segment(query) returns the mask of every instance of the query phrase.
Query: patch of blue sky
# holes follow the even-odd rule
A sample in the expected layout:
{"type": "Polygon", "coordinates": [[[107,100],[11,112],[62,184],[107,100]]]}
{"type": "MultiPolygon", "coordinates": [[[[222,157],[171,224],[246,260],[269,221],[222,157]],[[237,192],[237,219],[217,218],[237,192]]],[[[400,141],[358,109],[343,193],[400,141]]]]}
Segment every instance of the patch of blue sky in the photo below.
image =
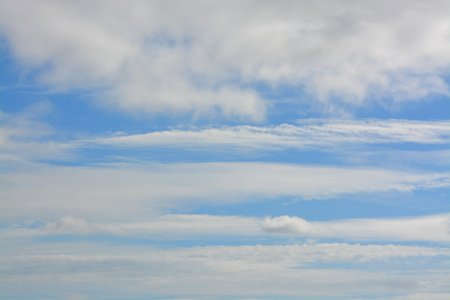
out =
{"type": "Polygon", "coordinates": [[[328,199],[312,200],[291,196],[271,197],[250,199],[244,203],[220,205],[218,204],[207,204],[199,205],[195,208],[189,211],[190,213],[201,214],[234,215],[241,215],[259,217],[286,215],[296,216],[307,219],[309,221],[322,221],[338,219],[355,218],[375,218],[380,217],[384,218],[395,217],[410,217],[414,216],[438,214],[445,212],[450,212],[450,206],[448,200],[448,196],[450,193],[450,188],[438,188],[436,189],[417,190],[412,192],[355,193],[338,196],[328,199]]]}
{"type": "Polygon", "coordinates": [[[367,106],[363,106],[358,109],[356,115],[360,118],[394,119],[403,119],[427,121],[449,120],[450,116],[450,102],[447,95],[433,95],[422,101],[417,101],[411,100],[398,103],[400,104],[390,105],[386,105],[382,103],[377,104],[377,103],[367,106]]]}
{"type": "MultiPolygon", "coordinates": [[[[311,150],[300,151],[296,150],[268,149],[248,149],[232,146],[207,146],[191,144],[191,145],[170,146],[130,147],[88,146],[76,150],[78,162],[76,163],[82,164],[86,164],[98,162],[132,161],[172,163],[187,162],[273,162],[310,165],[325,164],[347,165],[346,161],[342,161],[342,158],[334,153],[311,150]]],[[[60,163],[64,164],[66,162],[62,161],[60,163]]]]}
{"type": "MultiPolygon", "coordinates": [[[[128,162],[154,162],[169,163],[192,162],[253,162],[280,163],[306,165],[360,166],[415,170],[446,171],[450,163],[445,159],[450,153],[449,144],[434,144],[396,143],[330,147],[314,146],[303,149],[297,149],[278,147],[260,147],[252,148],[244,146],[226,145],[206,145],[191,143],[178,145],[144,146],[117,146],[99,145],[94,142],[68,150],[75,155],[68,158],[58,158],[42,160],[44,162],[61,165],[85,165],[101,163],[128,162]]],[[[53,137],[47,137],[43,140],[53,140],[53,137]]]]}

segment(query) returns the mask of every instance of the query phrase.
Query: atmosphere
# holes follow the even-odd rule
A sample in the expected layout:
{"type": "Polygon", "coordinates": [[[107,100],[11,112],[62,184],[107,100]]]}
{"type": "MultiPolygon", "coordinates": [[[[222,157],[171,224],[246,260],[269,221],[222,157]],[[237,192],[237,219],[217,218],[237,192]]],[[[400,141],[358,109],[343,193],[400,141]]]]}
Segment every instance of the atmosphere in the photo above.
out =
{"type": "Polygon", "coordinates": [[[318,1],[106,1],[0,0],[0,299],[19,300],[237,299],[374,300],[450,300],[450,2],[442,0],[318,1]]]}

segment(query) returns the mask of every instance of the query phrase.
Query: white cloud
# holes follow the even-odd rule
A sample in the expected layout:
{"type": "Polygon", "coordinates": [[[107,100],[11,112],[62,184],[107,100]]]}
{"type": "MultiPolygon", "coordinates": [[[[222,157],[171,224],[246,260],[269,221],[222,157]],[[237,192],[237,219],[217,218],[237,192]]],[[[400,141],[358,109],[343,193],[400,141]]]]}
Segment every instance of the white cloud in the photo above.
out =
{"type": "Polygon", "coordinates": [[[0,202],[3,208],[0,213],[3,218],[25,218],[40,219],[49,217],[54,218],[69,214],[83,218],[108,218],[112,220],[127,219],[131,217],[143,219],[150,213],[168,209],[188,207],[193,203],[237,203],[243,201],[255,201],[280,196],[294,196],[306,199],[323,199],[351,193],[370,193],[396,191],[405,192],[421,189],[445,187],[449,185],[449,177],[447,173],[404,172],[384,169],[306,166],[268,163],[194,163],[190,164],[147,164],[135,165],[119,164],[115,166],[70,167],[44,166],[0,174],[0,181],[4,187],[1,191],[0,202]]]}
{"type": "Polygon", "coordinates": [[[123,135],[101,138],[84,142],[88,145],[97,143],[103,145],[108,145],[118,147],[146,147],[166,145],[196,148],[200,146],[216,145],[249,148],[247,149],[288,148],[303,148],[328,146],[332,148],[345,146],[351,144],[411,143],[428,144],[450,144],[450,122],[442,121],[379,120],[370,119],[361,121],[345,120],[303,120],[300,125],[291,125],[285,124],[269,127],[245,126],[235,126],[215,128],[184,130],[177,129],[130,135],[123,135]]]}
{"type": "Polygon", "coordinates": [[[310,222],[298,217],[283,216],[272,218],[267,218],[264,220],[263,229],[269,233],[286,234],[291,234],[308,237],[339,238],[363,240],[381,239],[382,240],[400,240],[431,241],[450,242],[450,215],[437,215],[431,216],[408,218],[384,219],[363,219],[345,220],[322,222],[310,222]]]}
{"type": "MultiPolygon", "coordinates": [[[[46,159],[56,159],[83,162],[88,156],[82,154],[82,151],[97,148],[110,151],[119,151],[129,148],[145,148],[151,151],[163,147],[170,147],[170,153],[180,149],[199,152],[207,151],[215,155],[224,153],[247,157],[256,153],[260,154],[286,150],[319,150],[323,152],[333,153],[335,158],[342,159],[345,163],[376,164],[382,159],[386,165],[398,166],[427,165],[442,167],[448,165],[448,150],[420,151],[389,149],[403,143],[430,145],[450,145],[450,123],[446,121],[381,120],[377,119],[352,120],[311,119],[301,120],[298,125],[284,124],[273,126],[245,126],[199,127],[156,131],[140,134],[127,134],[122,132],[100,136],[87,136],[83,138],[59,140],[55,137],[62,134],[48,125],[38,120],[38,116],[29,113],[37,108],[30,107],[23,112],[16,114],[0,113],[0,159],[4,162],[31,162],[46,159]],[[386,149],[374,151],[369,147],[374,144],[386,149]]],[[[125,157],[109,157],[113,160],[129,160],[131,156],[125,157]]],[[[132,158],[138,160],[140,154],[132,158]]],[[[43,105],[38,103],[37,107],[43,105]]]]}
{"type": "Polygon", "coordinates": [[[2,2],[0,8],[0,31],[7,40],[11,51],[20,63],[32,70],[38,70],[39,80],[55,88],[100,87],[106,92],[99,93],[105,102],[133,112],[192,112],[197,115],[216,111],[224,115],[261,119],[264,115],[266,103],[251,87],[255,82],[277,87],[285,85],[301,86],[322,103],[321,109],[333,111],[338,104],[334,101],[360,105],[369,99],[391,98],[395,101],[425,98],[432,94],[450,94],[445,78],[450,66],[449,15],[450,8],[448,1],[429,1],[384,1],[370,2],[350,1],[343,3],[328,1],[313,4],[309,1],[263,2],[248,1],[232,3],[135,1],[131,4],[125,1],[87,1],[69,2],[40,1],[2,2]],[[237,86],[250,86],[244,90],[237,86]]]}

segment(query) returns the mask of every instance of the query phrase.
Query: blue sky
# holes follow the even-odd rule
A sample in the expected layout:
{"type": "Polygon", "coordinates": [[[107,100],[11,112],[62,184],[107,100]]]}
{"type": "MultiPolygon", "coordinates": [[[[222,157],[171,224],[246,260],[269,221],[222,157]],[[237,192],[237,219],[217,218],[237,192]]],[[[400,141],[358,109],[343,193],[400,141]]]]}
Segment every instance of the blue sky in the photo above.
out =
{"type": "Polygon", "coordinates": [[[356,1],[241,1],[237,2],[183,1],[0,1],[0,270],[0,299],[317,299],[438,300],[450,298],[450,76],[450,5],[445,1],[379,1],[375,3],[356,1]]]}

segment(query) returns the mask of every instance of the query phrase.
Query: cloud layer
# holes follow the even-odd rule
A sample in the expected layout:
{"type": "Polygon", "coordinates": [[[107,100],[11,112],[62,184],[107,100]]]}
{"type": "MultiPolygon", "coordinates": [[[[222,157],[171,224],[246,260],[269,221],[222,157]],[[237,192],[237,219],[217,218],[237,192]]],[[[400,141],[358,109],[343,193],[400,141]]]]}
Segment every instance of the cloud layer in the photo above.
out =
{"type": "Polygon", "coordinates": [[[218,1],[196,0],[35,0],[0,1],[0,230],[0,299],[97,300],[126,299],[307,299],[450,300],[450,214],[448,203],[450,187],[450,85],[450,2],[446,0],[342,0],[218,1]]]}
{"type": "Polygon", "coordinates": [[[0,181],[4,187],[1,192],[3,208],[0,213],[3,218],[29,217],[44,218],[48,216],[53,218],[68,214],[84,217],[119,219],[136,218],[158,211],[189,206],[193,203],[236,203],[280,196],[292,196],[307,199],[326,199],[346,194],[386,192],[408,192],[420,189],[430,189],[448,187],[450,181],[447,173],[409,172],[370,168],[326,167],[268,163],[194,163],[190,164],[149,164],[139,165],[121,164],[109,166],[74,167],[56,167],[44,166],[21,170],[0,175],[0,181]]]}
{"type": "Polygon", "coordinates": [[[435,215],[406,218],[373,219],[352,219],[321,221],[308,221],[299,217],[283,216],[262,219],[253,217],[181,214],[174,214],[151,217],[141,222],[92,222],[70,216],[66,216],[57,221],[51,221],[29,226],[19,223],[5,228],[1,233],[5,237],[23,237],[65,235],[106,235],[122,237],[139,237],[151,240],[157,238],[166,240],[179,239],[187,240],[199,237],[213,237],[221,239],[228,237],[261,237],[268,234],[274,235],[295,236],[304,238],[345,240],[404,241],[450,242],[450,215],[435,215]]]}
{"type": "Polygon", "coordinates": [[[268,102],[255,87],[260,83],[272,87],[289,86],[300,87],[299,95],[306,91],[322,111],[336,111],[340,103],[360,105],[370,99],[377,101],[388,98],[395,102],[426,98],[434,94],[449,95],[449,89],[445,78],[450,66],[449,15],[450,7],[447,1],[428,1],[387,1],[367,2],[355,1],[337,2],[284,1],[282,5],[268,1],[247,1],[236,3],[211,3],[207,1],[164,1],[136,1],[131,5],[124,1],[57,1],[1,2],[0,7],[0,32],[7,40],[9,49],[17,60],[32,72],[36,71],[39,83],[57,89],[86,88],[100,89],[99,96],[106,105],[132,112],[192,113],[198,115],[213,114],[259,120],[264,117],[268,102]]]}
{"type": "Polygon", "coordinates": [[[154,297],[224,298],[249,297],[330,297],[334,299],[363,298],[369,294],[373,296],[401,295],[415,293],[448,293],[448,270],[444,268],[432,270],[411,270],[408,265],[432,259],[447,259],[449,249],[411,246],[381,245],[364,245],[340,243],[307,245],[303,244],[239,246],[214,246],[170,249],[140,248],[129,246],[114,248],[83,243],[74,245],[45,244],[16,248],[11,253],[7,247],[2,249],[0,277],[0,295],[6,298],[11,296],[26,284],[27,288],[22,294],[37,297],[43,296],[62,299],[71,291],[91,295],[101,294],[100,298],[117,297],[136,297],[150,295],[154,297]],[[369,265],[376,262],[385,267],[383,271],[355,269],[350,266],[337,268],[333,264],[369,265]]]}

